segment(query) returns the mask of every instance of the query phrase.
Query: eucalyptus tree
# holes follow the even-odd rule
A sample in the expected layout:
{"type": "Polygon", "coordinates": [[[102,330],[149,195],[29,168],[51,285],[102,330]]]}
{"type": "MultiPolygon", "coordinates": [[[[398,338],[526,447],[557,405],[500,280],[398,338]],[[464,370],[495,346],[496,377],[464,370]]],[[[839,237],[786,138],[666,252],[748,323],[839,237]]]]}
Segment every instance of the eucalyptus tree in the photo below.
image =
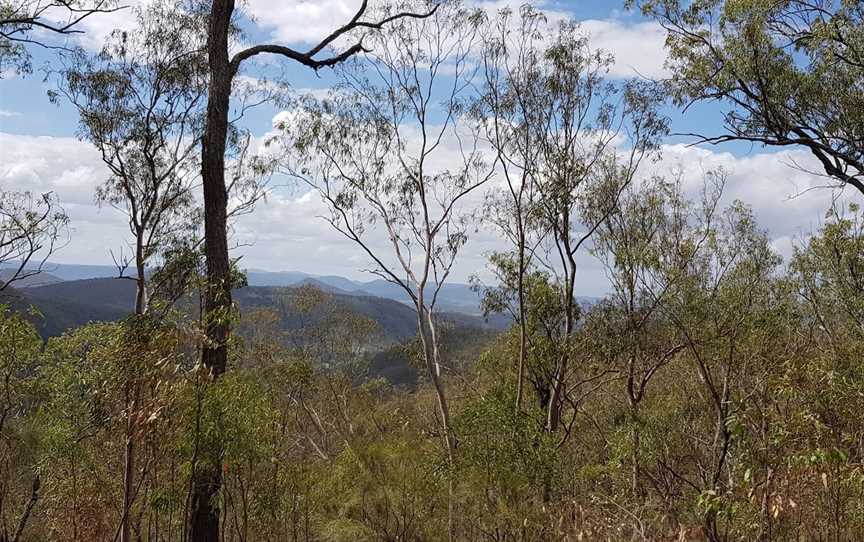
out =
{"type": "Polygon", "coordinates": [[[631,455],[631,491],[638,497],[642,492],[641,451],[641,406],[652,381],[665,366],[673,361],[685,347],[664,311],[670,301],[680,295],[686,281],[686,271],[703,254],[712,232],[712,226],[725,182],[725,174],[720,171],[708,173],[701,205],[697,208],[683,196],[680,177],[672,181],[661,178],[653,178],[628,187],[622,194],[615,209],[596,232],[590,253],[602,261],[612,292],[599,306],[594,308],[585,326],[589,330],[586,334],[594,344],[592,350],[600,353],[603,363],[620,372],[625,384],[625,392],[630,415],[631,455]]]}
{"type": "Polygon", "coordinates": [[[801,296],[820,325],[820,331],[825,334],[832,349],[841,352],[860,343],[864,335],[864,273],[864,219],[857,204],[852,204],[848,210],[835,205],[828,213],[826,223],[817,234],[808,239],[805,245],[796,248],[790,270],[796,278],[801,296]]]}
{"type": "Polygon", "coordinates": [[[777,314],[772,285],[780,259],[773,250],[766,233],[758,228],[750,210],[737,200],[721,211],[711,211],[711,206],[704,206],[679,237],[679,253],[693,251],[685,265],[677,264],[666,266],[666,273],[676,277],[675,295],[667,296],[660,309],[663,316],[672,326],[676,337],[672,344],[683,344],[681,354],[697,376],[701,391],[693,404],[701,413],[702,421],[685,421],[687,439],[694,453],[685,465],[663,466],[666,470],[697,491],[703,531],[708,540],[725,540],[725,524],[731,524],[733,503],[728,502],[741,441],[739,417],[743,415],[749,397],[755,393],[751,375],[757,376],[763,372],[765,362],[784,350],[785,335],[769,328],[777,314]]]}
{"type": "Polygon", "coordinates": [[[85,20],[97,14],[114,12],[118,9],[115,0],[0,0],[0,79],[9,67],[24,73],[31,71],[31,57],[27,47],[34,45],[56,50],[68,50],[65,46],[53,42],[53,38],[64,38],[83,33],[82,27],[85,20]]]}
{"type": "MultiPolygon", "coordinates": [[[[225,157],[229,134],[229,112],[233,82],[244,62],[262,54],[272,54],[316,70],[337,65],[366,49],[362,33],[379,31],[389,23],[403,19],[426,17],[436,7],[421,1],[388,7],[376,20],[368,20],[369,11],[368,0],[363,0],[357,11],[347,23],[335,29],[314,46],[306,50],[299,50],[277,43],[256,44],[243,48],[232,55],[229,51],[235,26],[235,0],[214,0],[210,8],[207,38],[208,94],[201,154],[201,171],[204,205],[204,245],[206,264],[206,285],[204,295],[205,344],[202,349],[202,364],[216,379],[227,369],[231,300],[231,273],[227,235],[228,197],[225,175],[225,157]],[[343,39],[353,40],[352,44],[333,52],[343,39]]],[[[207,450],[208,459],[195,474],[192,511],[190,518],[190,535],[193,542],[219,540],[219,509],[215,498],[221,486],[221,469],[219,463],[219,450],[207,450]]]]}
{"type": "MultiPolygon", "coordinates": [[[[486,217],[506,238],[513,247],[515,269],[496,267],[496,275],[508,275],[515,270],[516,309],[513,315],[519,326],[519,354],[517,365],[515,408],[517,412],[521,409],[528,341],[526,278],[532,263],[534,252],[546,233],[538,222],[537,166],[542,148],[536,139],[538,132],[530,128],[537,119],[531,94],[533,67],[541,61],[544,15],[526,4],[515,17],[510,9],[500,10],[492,24],[486,26],[482,39],[482,46],[480,94],[470,112],[481,128],[482,137],[494,150],[498,172],[507,188],[494,187],[488,194],[486,204],[486,217]]],[[[498,254],[492,263],[507,264],[510,260],[498,254]]]]}
{"type": "MultiPolygon", "coordinates": [[[[555,362],[564,338],[565,308],[561,293],[561,286],[547,269],[532,268],[523,276],[521,286],[524,291],[522,310],[524,314],[525,330],[525,342],[523,378],[530,387],[523,386],[523,398],[533,402],[524,401],[517,414],[524,415],[529,412],[545,412],[548,407],[555,362]],[[528,396],[527,390],[533,391],[533,396],[528,396]]],[[[485,316],[496,314],[507,314],[517,323],[520,318],[520,305],[518,292],[520,287],[518,258],[512,253],[494,252],[489,257],[489,267],[496,282],[494,286],[482,287],[481,308],[485,316]]],[[[538,429],[545,426],[545,414],[536,420],[538,429]]],[[[522,329],[520,324],[518,331],[519,350],[522,351],[522,329]]],[[[474,289],[481,288],[475,278],[474,289]]],[[[517,363],[516,370],[517,381],[519,368],[517,363]]],[[[522,353],[517,353],[518,360],[522,353]]]]}
{"type": "Polygon", "coordinates": [[[3,384],[0,388],[0,483],[2,490],[0,501],[0,540],[15,542],[25,539],[25,531],[40,500],[41,480],[38,459],[30,450],[28,419],[35,409],[33,403],[33,376],[37,371],[39,354],[42,347],[42,341],[34,327],[23,314],[15,314],[4,305],[0,305],[0,378],[3,384]],[[19,494],[18,488],[30,490],[19,494]]]}
{"type": "MultiPolygon", "coordinates": [[[[537,53],[523,56],[526,60],[515,89],[525,118],[526,140],[539,149],[532,174],[536,176],[536,199],[539,205],[540,227],[549,232],[543,264],[554,271],[561,286],[562,302],[565,309],[564,340],[551,380],[545,423],[547,431],[556,432],[559,428],[562,413],[568,400],[566,382],[571,371],[569,345],[579,312],[575,294],[578,253],[614,210],[621,193],[633,181],[643,160],[657,152],[659,138],[667,132],[666,119],[656,110],[662,96],[655,85],[638,81],[614,81],[606,77],[614,59],[606,53],[592,49],[586,36],[575,21],[566,20],[551,28],[542,28],[547,38],[540,42],[537,53]]],[[[522,11],[522,17],[533,17],[531,11],[522,11]]]]}
{"type": "Polygon", "coordinates": [[[294,117],[279,124],[281,144],[287,149],[283,170],[318,193],[330,211],[325,219],[338,232],[357,245],[372,263],[371,272],[402,289],[415,308],[423,361],[437,398],[440,433],[452,466],[456,446],[443,379],[446,362],[442,357],[440,332],[437,325],[438,296],[450,276],[470,231],[472,210],[467,199],[493,175],[482,155],[478,136],[459,122],[476,71],[471,56],[479,39],[482,13],[454,3],[440,6],[429,18],[402,19],[393,23],[386,33],[370,36],[369,63],[341,71],[342,83],[323,102],[310,98],[294,117]],[[386,240],[382,248],[374,234],[386,240]]]}
{"type": "MultiPolygon", "coordinates": [[[[801,395],[798,410],[802,419],[836,420],[806,430],[814,433],[800,440],[807,442],[822,441],[822,449],[831,450],[824,459],[820,456],[814,462],[820,472],[812,477],[824,493],[810,513],[827,512],[826,520],[811,519],[807,522],[813,537],[819,532],[836,539],[860,537],[861,495],[861,487],[852,481],[864,439],[863,409],[864,367],[861,362],[864,333],[864,221],[859,204],[852,204],[844,208],[838,203],[828,212],[821,228],[795,249],[790,266],[791,283],[801,304],[796,306],[809,329],[809,335],[801,334],[811,339],[815,349],[810,356],[799,356],[801,378],[792,384],[801,395]]],[[[771,483],[773,473],[767,473],[761,478],[771,483]]],[[[778,421],[785,429],[787,417],[778,421]]],[[[770,526],[772,517],[768,516],[765,521],[770,526]]]]}
{"type": "MultiPolygon", "coordinates": [[[[193,188],[197,182],[198,165],[196,153],[200,143],[203,109],[207,84],[203,18],[181,1],[172,3],[153,3],[135,9],[136,31],[115,30],[101,51],[92,57],[80,50],[76,59],[59,74],[58,90],[52,97],[63,96],[77,108],[79,115],[79,136],[94,144],[111,176],[97,189],[96,201],[121,209],[126,215],[132,238],[136,290],[135,315],[145,315],[149,309],[148,268],[154,258],[181,238],[190,236],[196,227],[197,217],[193,188]]],[[[139,380],[133,369],[126,382],[127,420],[124,479],[124,500],[121,541],[130,541],[129,513],[134,500],[135,454],[135,436],[138,432],[137,405],[141,391],[139,380]]],[[[129,263],[127,259],[118,263],[122,277],[129,263]]]]}
{"type": "Polygon", "coordinates": [[[723,132],[699,135],[699,141],[713,143],[732,141],[752,142],[777,147],[800,147],[810,151],[826,175],[842,186],[848,185],[864,194],[864,71],[864,4],[857,0],[785,0],[770,2],[732,0],[705,2],[684,2],[677,0],[633,0],[666,29],[671,73],[669,88],[674,102],[685,108],[697,102],[719,102],[725,110],[723,132]]]}
{"type": "Polygon", "coordinates": [[[133,239],[132,263],[135,270],[136,293],[135,312],[144,315],[148,308],[147,268],[153,258],[177,237],[186,234],[195,224],[193,188],[197,185],[197,155],[202,129],[202,115],[207,84],[203,18],[188,9],[186,2],[154,3],[136,9],[136,31],[114,30],[100,53],[91,56],[80,50],[76,61],[60,72],[54,98],[65,97],[79,112],[79,137],[95,145],[110,175],[97,190],[97,202],[114,206],[126,214],[133,239]]]}

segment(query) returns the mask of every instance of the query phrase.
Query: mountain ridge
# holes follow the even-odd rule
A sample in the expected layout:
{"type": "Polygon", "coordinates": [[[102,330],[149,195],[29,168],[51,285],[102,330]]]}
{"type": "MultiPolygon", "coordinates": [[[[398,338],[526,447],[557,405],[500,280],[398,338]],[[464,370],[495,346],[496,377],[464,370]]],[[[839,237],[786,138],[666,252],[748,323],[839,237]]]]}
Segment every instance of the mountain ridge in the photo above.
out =
{"type": "MultiPolygon", "coordinates": [[[[35,323],[43,337],[57,336],[68,330],[85,324],[91,321],[117,321],[127,316],[134,311],[135,284],[132,280],[117,278],[91,278],[76,280],[69,280],[38,286],[19,288],[10,287],[0,295],[0,303],[6,303],[19,312],[34,306],[42,315],[35,323]]],[[[368,294],[360,295],[356,292],[343,292],[334,287],[320,288],[321,283],[313,279],[309,279],[295,286],[248,286],[234,290],[233,295],[242,310],[276,306],[280,294],[296,292],[301,287],[313,287],[326,293],[343,306],[378,322],[389,338],[397,342],[413,337],[416,332],[416,313],[412,307],[394,300],[368,294]]],[[[480,316],[449,311],[442,311],[442,318],[462,326],[490,330],[499,330],[505,328],[507,323],[500,318],[485,319],[480,316]]]]}
{"type": "MultiPolygon", "coordinates": [[[[400,286],[379,278],[367,281],[361,281],[335,275],[319,275],[298,271],[269,271],[250,268],[245,270],[248,285],[254,287],[296,287],[306,285],[313,285],[326,292],[343,295],[378,297],[393,300],[408,306],[413,306],[410,298],[400,286]]],[[[450,282],[443,285],[438,296],[438,307],[441,312],[451,312],[471,315],[481,317],[480,296],[469,284],[450,282]]],[[[52,277],[65,281],[101,278],[117,278],[118,272],[116,266],[100,265],[67,264],[48,262],[44,267],[45,272],[50,273],[52,277]]],[[[586,305],[594,304],[599,298],[587,296],[578,296],[579,302],[586,305]]]]}

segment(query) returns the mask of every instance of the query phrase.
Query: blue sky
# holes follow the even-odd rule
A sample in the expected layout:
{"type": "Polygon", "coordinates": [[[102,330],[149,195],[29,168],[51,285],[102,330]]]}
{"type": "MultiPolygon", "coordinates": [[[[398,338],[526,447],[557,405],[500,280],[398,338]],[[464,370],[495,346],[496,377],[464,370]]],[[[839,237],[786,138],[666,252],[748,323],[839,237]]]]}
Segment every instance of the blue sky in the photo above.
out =
{"type": "MultiPolygon", "coordinates": [[[[69,105],[61,102],[57,105],[49,103],[48,98],[51,83],[44,80],[46,71],[56,67],[56,58],[52,51],[33,46],[31,50],[33,61],[33,73],[27,77],[7,76],[0,80],[0,128],[7,133],[36,136],[40,135],[61,137],[75,134],[77,115],[69,105]]],[[[580,1],[534,2],[539,6],[554,13],[564,13],[579,20],[598,21],[613,21],[626,29],[650,24],[638,11],[623,11],[623,1],[580,1]]],[[[715,107],[700,106],[685,118],[670,107],[667,111],[673,120],[675,131],[686,132],[708,129],[720,121],[719,110],[715,107]]],[[[301,48],[310,42],[303,40],[284,41],[278,38],[283,34],[292,35],[298,33],[284,30],[277,26],[266,24],[266,19],[260,9],[255,12],[258,25],[248,22],[244,25],[248,42],[265,42],[276,41],[301,48]]],[[[325,88],[331,79],[325,70],[317,74],[309,69],[290,62],[272,61],[294,86],[300,88],[325,88]]],[[[270,129],[270,120],[279,111],[272,107],[264,106],[250,113],[246,122],[256,135],[261,135],[270,129]]],[[[317,5],[325,6],[331,4],[349,7],[359,2],[348,0],[339,1],[319,0],[291,0],[284,4],[317,5]]],[[[92,48],[98,44],[111,26],[110,22],[103,22],[84,43],[92,48]]],[[[663,53],[657,50],[657,40],[653,39],[646,49],[638,52],[640,57],[656,57],[663,53]]],[[[518,2],[481,2],[478,4],[496,7],[501,4],[518,4],[518,2]]],[[[652,66],[662,64],[662,60],[656,62],[644,58],[643,63],[652,66]]],[[[271,3],[266,0],[257,0],[253,5],[271,3]]],[[[629,73],[635,75],[642,72],[635,68],[629,73]]],[[[655,70],[648,69],[648,75],[657,75],[655,70]]],[[[253,67],[245,72],[254,74],[257,70],[253,67]]],[[[125,17],[118,17],[117,24],[122,24],[125,17]]],[[[609,47],[607,38],[602,45],[609,47]]]]}
{"type": "MultiPolygon", "coordinates": [[[[93,190],[107,176],[94,150],[75,138],[77,117],[70,106],[50,104],[47,94],[51,84],[44,81],[42,69],[53,65],[52,52],[33,48],[33,74],[24,77],[6,72],[0,82],[0,189],[9,190],[55,191],[71,216],[73,230],[68,244],[54,259],[69,263],[111,263],[109,251],[125,244],[129,234],[123,216],[113,209],[98,209],[93,203],[93,190]]],[[[791,199],[791,195],[825,181],[792,168],[791,164],[812,165],[812,160],[804,151],[788,150],[779,153],[754,146],[690,147],[683,138],[669,138],[663,150],[663,159],[645,174],[682,170],[695,188],[705,170],[721,166],[730,171],[727,199],[739,198],[752,206],[761,224],[769,231],[779,252],[789,255],[792,244],[817,227],[831,199],[827,190],[791,199]]],[[[247,267],[271,270],[291,270],[362,278],[367,262],[362,253],[318,219],[323,207],[308,194],[277,188],[253,214],[240,220],[236,228],[238,251],[247,267]]],[[[623,12],[623,1],[549,1],[534,2],[553,17],[573,17],[581,22],[594,47],[610,50],[616,56],[615,77],[647,76],[660,79],[664,74],[663,31],[654,23],[643,19],[638,13],[623,12]]],[[[359,0],[248,0],[248,7],[258,24],[247,24],[249,42],[267,41],[304,47],[350,17],[359,0]]],[[[459,282],[484,268],[485,253],[504,247],[493,231],[474,234],[453,274],[459,282]]],[[[719,130],[722,117],[718,106],[699,105],[684,115],[669,107],[673,131],[714,133],[719,130]]],[[[94,50],[113,27],[130,25],[130,12],[91,19],[78,43],[94,50]]],[[[297,65],[277,60],[266,65],[279,68],[296,89],[325,88],[332,78],[297,65]]],[[[601,294],[606,285],[599,264],[583,257],[579,294],[588,295],[601,294]]],[[[265,105],[248,114],[244,124],[258,137],[270,131],[277,109],[265,105]]],[[[519,0],[474,2],[490,11],[505,5],[518,6],[519,0]]],[[[245,75],[258,76],[260,67],[250,66],[245,75]]]]}

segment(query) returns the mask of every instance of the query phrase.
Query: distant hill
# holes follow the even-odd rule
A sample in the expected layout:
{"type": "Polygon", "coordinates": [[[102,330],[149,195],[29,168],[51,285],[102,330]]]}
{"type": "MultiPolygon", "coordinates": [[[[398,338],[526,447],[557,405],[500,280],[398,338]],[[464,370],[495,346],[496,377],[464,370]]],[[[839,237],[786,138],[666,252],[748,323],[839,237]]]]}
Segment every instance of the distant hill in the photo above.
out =
{"type": "MultiPolygon", "coordinates": [[[[331,292],[335,303],[347,310],[370,318],[378,323],[384,336],[394,342],[400,342],[413,337],[416,333],[416,320],[415,311],[406,305],[387,299],[375,297],[349,295],[331,292]]],[[[278,296],[292,296],[298,291],[294,288],[256,287],[252,286],[236,290],[233,295],[241,309],[258,308],[270,308],[276,305],[278,296]]],[[[302,325],[299,315],[282,313],[282,328],[286,330],[295,329],[302,325]]]]}
{"type": "MultiPolygon", "coordinates": [[[[411,300],[401,287],[381,279],[366,281],[357,281],[335,275],[317,275],[294,271],[274,272],[247,268],[246,273],[249,287],[296,287],[306,285],[314,285],[323,291],[342,295],[366,297],[378,297],[393,300],[411,306],[411,300]]],[[[454,283],[446,283],[439,294],[438,307],[441,311],[480,316],[480,297],[468,284],[454,283]]],[[[54,278],[66,281],[72,281],[84,279],[117,277],[118,272],[116,267],[107,265],[89,265],[65,264],[48,262],[44,270],[54,278]]],[[[579,297],[579,303],[589,306],[596,302],[598,298],[586,297],[579,297]]]]}
{"type": "MultiPolygon", "coordinates": [[[[287,287],[295,288],[303,286],[313,287],[327,293],[346,295],[365,295],[353,290],[348,290],[335,286],[330,282],[325,282],[318,278],[307,277],[287,287]]],[[[251,285],[254,287],[272,287],[275,285],[251,285]]]]}
{"type": "MultiPolygon", "coordinates": [[[[330,275],[322,276],[308,274],[300,272],[270,272],[258,270],[246,270],[249,286],[296,286],[308,283],[312,281],[326,291],[333,291],[350,295],[373,296],[394,300],[406,304],[411,304],[411,299],[401,287],[382,279],[367,281],[356,281],[342,277],[330,275]]],[[[447,283],[443,287],[439,297],[439,305],[442,310],[475,314],[479,314],[479,295],[471,289],[469,285],[457,283],[447,283]]]]}
{"type": "MultiPolygon", "coordinates": [[[[33,305],[46,317],[40,328],[44,336],[55,336],[70,328],[79,326],[91,321],[111,321],[123,318],[134,310],[135,284],[132,280],[115,278],[62,281],[44,285],[24,288],[10,288],[0,299],[18,308],[33,305]]],[[[344,292],[317,280],[307,279],[301,284],[317,287],[333,296],[334,300],[349,310],[371,318],[380,324],[386,336],[398,341],[415,336],[416,318],[413,308],[387,298],[344,292]]],[[[294,289],[269,286],[249,286],[235,291],[233,295],[241,309],[269,307],[275,306],[277,296],[291,293],[294,289]]],[[[493,329],[501,327],[502,323],[494,319],[487,323],[483,318],[472,315],[447,313],[446,318],[460,325],[482,329],[493,329]]],[[[286,326],[291,327],[292,323],[287,321],[286,326]]]]}
{"type": "MultiPolygon", "coordinates": [[[[319,276],[296,272],[269,272],[253,270],[247,270],[247,278],[250,286],[298,286],[306,284],[312,284],[325,291],[347,295],[379,297],[396,301],[410,306],[412,301],[401,287],[382,279],[363,282],[336,276],[319,276]]],[[[480,295],[467,284],[457,283],[445,283],[438,296],[438,308],[445,313],[457,313],[461,316],[470,315],[477,317],[481,316],[480,295]]],[[[577,296],[578,303],[588,308],[597,302],[599,298],[587,296],[577,296]]],[[[492,321],[500,322],[505,318],[509,323],[509,318],[501,315],[491,317],[492,321]]]]}
{"type": "MultiPolygon", "coordinates": [[[[109,278],[118,276],[118,270],[116,266],[110,265],[97,265],[69,264],[53,262],[46,262],[42,268],[43,273],[47,273],[61,280],[79,280],[97,278],[109,278]]],[[[8,262],[3,266],[6,270],[16,264],[15,262],[8,262]]]]}
{"type": "MultiPolygon", "coordinates": [[[[356,281],[343,277],[331,275],[321,276],[302,272],[290,271],[273,272],[247,268],[246,273],[249,286],[284,287],[294,287],[306,284],[312,284],[327,292],[358,296],[375,296],[393,300],[410,305],[411,300],[400,287],[381,279],[366,281],[356,281]]],[[[56,280],[71,281],[99,278],[114,278],[118,276],[117,267],[109,265],[84,265],[47,262],[43,270],[56,280]]],[[[442,310],[480,315],[479,296],[467,284],[449,283],[444,285],[439,296],[439,306],[442,310]]]]}
{"type": "Polygon", "coordinates": [[[11,287],[0,294],[0,302],[8,304],[19,311],[33,306],[42,314],[42,318],[34,319],[34,323],[42,336],[46,338],[59,335],[68,330],[85,324],[91,321],[115,321],[123,318],[134,310],[135,285],[133,281],[122,279],[103,279],[63,281],[38,287],[18,288],[11,287]]]}
{"type": "MultiPolygon", "coordinates": [[[[132,280],[116,278],[95,278],[82,280],[70,280],[23,288],[10,287],[0,294],[0,302],[22,312],[34,306],[42,316],[32,318],[42,336],[46,338],[60,335],[64,332],[94,321],[118,321],[134,311],[135,284],[132,280]]],[[[416,380],[416,372],[407,362],[404,352],[398,345],[416,337],[416,311],[407,305],[387,298],[345,292],[316,279],[306,278],[300,284],[304,286],[312,286],[328,293],[330,299],[344,310],[368,317],[378,323],[382,335],[374,347],[381,350],[373,356],[371,371],[376,376],[383,376],[397,383],[410,384],[416,380]]],[[[291,300],[300,290],[295,287],[249,286],[234,291],[233,296],[242,311],[261,308],[279,308],[281,317],[280,328],[285,332],[316,323],[320,315],[314,313],[301,315],[293,311],[291,300]]],[[[466,330],[458,336],[461,343],[484,340],[509,324],[506,319],[492,319],[488,322],[480,316],[457,313],[446,313],[441,315],[445,321],[444,328],[466,330]]]]}
{"type": "Polygon", "coordinates": [[[342,277],[330,275],[326,276],[321,276],[299,272],[292,272],[288,271],[278,272],[274,272],[252,269],[246,269],[247,280],[250,286],[296,286],[308,280],[313,280],[345,292],[352,292],[358,290],[361,283],[342,277]]]}
{"type": "MultiPolygon", "coordinates": [[[[64,280],[48,272],[40,272],[32,275],[22,274],[27,276],[14,280],[10,287],[21,288],[27,288],[57,283],[64,280]]],[[[17,270],[9,269],[0,269],[0,285],[14,277],[17,270]]]]}

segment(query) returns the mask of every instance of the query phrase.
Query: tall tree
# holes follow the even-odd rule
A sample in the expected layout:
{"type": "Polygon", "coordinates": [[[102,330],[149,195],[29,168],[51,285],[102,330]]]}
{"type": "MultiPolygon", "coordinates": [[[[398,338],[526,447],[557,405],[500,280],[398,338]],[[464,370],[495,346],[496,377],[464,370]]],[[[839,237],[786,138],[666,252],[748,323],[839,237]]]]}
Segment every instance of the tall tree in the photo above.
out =
{"type": "MultiPolygon", "coordinates": [[[[202,350],[202,364],[216,379],[226,371],[228,356],[229,316],[231,305],[229,251],[227,235],[228,196],[225,179],[225,157],[229,128],[229,108],[233,81],[244,61],[262,54],[273,54],[299,63],[315,70],[336,65],[364,50],[363,38],[358,32],[379,30],[389,23],[406,17],[419,18],[428,15],[429,11],[414,12],[411,6],[399,6],[374,21],[367,20],[368,2],[364,0],[350,21],[335,30],[310,49],[303,51],[279,44],[260,44],[242,49],[232,56],[228,50],[235,12],[235,0],[214,0],[210,9],[207,45],[209,84],[205,125],[202,143],[201,170],[203,184],[206,270],[206,282],[204,298],[204,320],[206,340],[202,350]],[[356,40],[352,45],[335,52],[330,48],[343,38],[356,40]]],[[[192,542],[209,542],[219,540],[219,508],[215,498],[221,486],[220,450],[208,450],[207,460],[196,470],[193,481],[192,510],[190,520],[190,534],[192,542]]]]}
{"type": "Polygon", "coordinates": [[[685,108],[696,102],[719,102],[724,108],[724,134],[699,134],[699,141],[714,143],[733,141],[753,142],[776,147],[800,147],[809,150],[818,161],[825,174],[842,186],[848,185],[864,194],[864,68],[864,4],[857,0],[784,0],[773,2],[736,0],[701,2],[682,2],[678,0],[643,0],[637,3],[667,30],[671,73],[669,88],[676,103],[685,108]]]}
{"type": "Polygon", "coordinates": [[[198,164],[196,154],[201,136],[206,80],[203,21],[200,16],[187,10],[182,0],[174,3],[154,3],[136,10],[136,32],[114,31],[99,54],[91,56],[79,50],[76,60],[59,74],[57,97],[63,95],[79,112],[79,136],[96,147],[111,176],[97,189],[97,201],[117,207],[126,214],[133,239],[131,262],[135,270],[136,294],[135,313],[144,314],[148,308],[147,269],[154,257],[177,237],[194,227],[194,200],[192,190],[197,182],[198,164]]]}
{"type": "Polygon", "coordinates": [[[526,302],[526,277],[533,259],[534,251],[546,233],[537,220],[538,201],[537,178],[541,146],[535,139],[539,132],[530,129],[537,111],[531,108],[532,70],[541,60],[544,18],[542,13],[527,5],[522,7],[517,17],[508,9],[502,10],[483,37],[482,82],[481,95],[471,110],[481,126],[484,138],[495,151],[498,170],[506,185],[506,190],[492,190],[487,199],[486,216],[505,236],[513,247],[515,258],[516,319],[519,326],[519,355],[517,366],[515,408],[517,412],[521,410],[528,339],[526,302]]]}
{"type": "Polygon", "coordinates": [[[374,51],[369,54],[371,77],[363,69],[343,70],[343,82],[325,102],[310,101],[293,124],[283,123],[286,171],[318,192],[331,212],[327,220],[334,229],[358,245],[373,264],[372,273],[402,289],[415,308],[424,365],[437,397],[440,432],[452,468],[456,446],[443,379],[445,365],[437,319],[437,301],[468,235],[472,216],[466,211],[467,197],[489,180],[493,172],[482,159],[477,136],[458,122],[476,73],[469,58],[479,39],[480,13],[453,3],[441,7],[430,18],[396,21],[386,33],[369,37],[374,51]],[[368,235],[377,229],[388,241],[382,251],[368,235]]]}
{"type": "MultiPolygon", "coordinates": [[[[701,387],[700,400],[708,423],[688,437],[698,454],[696,462],[701,467],[693,474],[676,473],[701,492],[703,501],[710,502],[712,495],[726,495],[732,482],[731,472],[738,443],[736,419],[746,403],[748,380],[744,377],[754,369],[753,359],[767,359],[779,346],[763,336],[767,310],[772,306],[772,277],[780,262],[766,234],[758,228],[749,209],[740,202],[735,202],[715,215],[704,211],[694,226],[686,227],[684,239],[705,240],[699,243],[691,241],[684,245],[699,249],[686,267],[668,266],[667,273],[681,275],[679,293],[667,299],[661,310],[673,327],[701,387]]],[[[724,524],[728,520],[722,507],[707,505],[700,511],[705,539],[715,542],[727,539],[724,524]]]]}
{"type": "MultiPolygon", "coordinates": [[[[80,118],[78,134],[98,149],[111,175],[97,190],[97,201],[115,206],[126,214],[131,234],[136,288],[135,315],[146,315],[149,307],[148,268],[155,256],[195,229],[196,216],[192,189],[197,180],[197,151],[200,139],[206,82],[206,65],[202,16],[190,11],[182,0],[174,3],[153,3],[135,10],[137,31],[114,30],[100,53],[92,57],[80,50],[74,60],[59,76],[59,92],[77,108],[80,118]]],[[[126,423],[122,513],[120,535],[121,542],[131,541],[131,516],[136,484],[136,435],[140,433],[138,415],[141,386],[135,363],[130,360],[124,384],[126,423]]],[[[130,261],[124,259],[117,263],[122,277],[130,261]]]]}
{"type": "Polygon", "coordinates": [[[596,233],[591,252],[600,259],[606,269],[612,292],[592,313],[588,328],[600,328],[599,342],[593,350],[605,353],[603,362],[623,373],[627,403],[630,412],[631,456],[631,490],[637,498],[642,496],[642,426],[641,408],[652,380],[686,346],[672,334],[672,326],[662,312],[668,300],[681,294],[681,284],[687,278],[682,271],[692,267],[696,258],[701,257],[710,234],[715,212],[725,183],[723,172],[713,172],[708,175],[701,208],[697,209],[682,196],[680,179],[671,182],[661,178],[650,179],[637,186],[631,185],[622,195],[615,209],[596,233]],[[693,225],[698,219],[700,226],[693,225]]]}
{"type": "Polygon", "coordinates": [[[568,399],[566,382],[570,371],[570,342],[580,312],[575,295],[578,254],[616,207],[620,195],[633,180],[643,160],[656,152],[659,138],[667,132],[666,119],[656,110],[661,96],[655,85],[637,81],[615,82],[605,77],[614,60],[611,55],[592,49],[586,36],[574,21],[565,21],[546,32],[553,35],[541,45],[532,65],[524,66],[523,84],[519,92],[526,102],[529,136],[539,148],[536,170],[536,187],[543,229],[549,230],[548,255],[543,262],[556,273],[560,286],[565,315],[563,344],[551,378],[545,425],[549,432],[557,432],[568,399]]]}

